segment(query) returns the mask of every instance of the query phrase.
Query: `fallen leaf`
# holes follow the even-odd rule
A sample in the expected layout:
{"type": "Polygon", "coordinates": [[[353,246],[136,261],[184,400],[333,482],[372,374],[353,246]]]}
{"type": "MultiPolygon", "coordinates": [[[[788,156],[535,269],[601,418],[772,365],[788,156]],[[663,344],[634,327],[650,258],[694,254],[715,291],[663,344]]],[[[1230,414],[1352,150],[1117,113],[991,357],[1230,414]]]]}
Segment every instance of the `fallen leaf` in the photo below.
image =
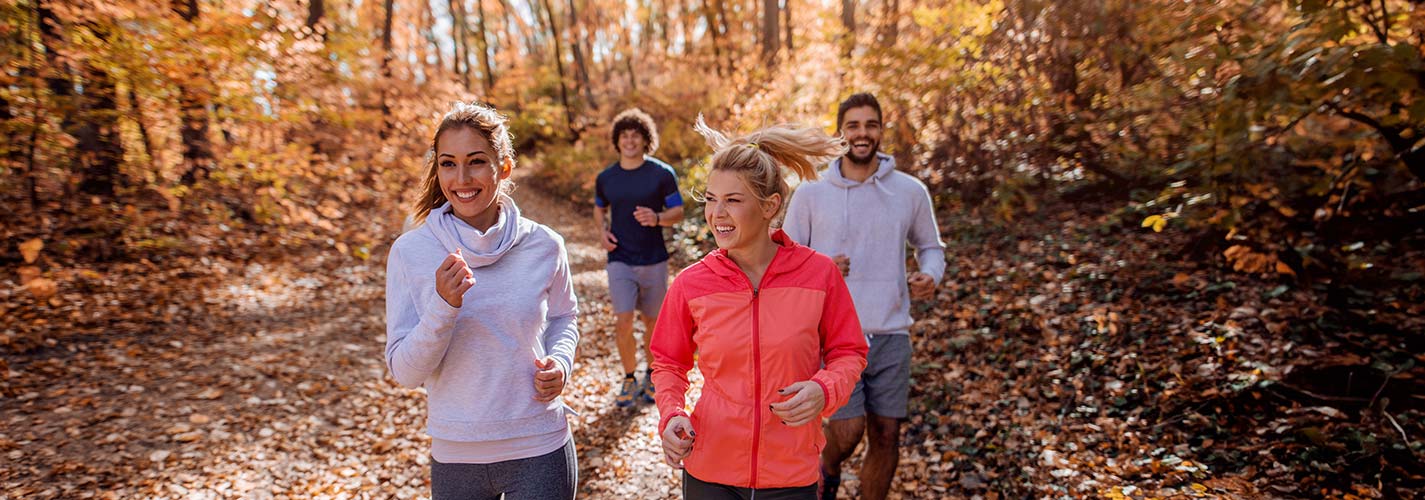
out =
{"type": "Polygon", "coordinates": [[[19,245],[19,248],[26,264],[30,264],[36,261],[44,244],[42,240],[38,238],[33,238],[19,245]]]}
{"type": "Polygon", "coordinates": [[[24,286],[39,300],[44,301],[54,296],[58,291],[58,286],[54,281],[47,278],[36,278],[24,286]]]}
{"type": "Polygon", "coordinates": [[[157,450],[151,453],[150,453],[148,457],[151,462],[158,463],[163,463],[171,454],[171,452],[167,450],[157,450]]]}
{"type": "Polygon", "coordinates": [[[18,268],[17,272],[19,276],[21,285],[27,285],[32,281],[40,277],[42,273],[39,267],[35,266],[22,266],[18,268]]]}
{"type": "Polygon", "coordinates": [[[1345,414],[1336,408],[1327,406],[1316,406],[1308,408],[1310,410],[1332,418],[1345,418],[1345,414]]]}

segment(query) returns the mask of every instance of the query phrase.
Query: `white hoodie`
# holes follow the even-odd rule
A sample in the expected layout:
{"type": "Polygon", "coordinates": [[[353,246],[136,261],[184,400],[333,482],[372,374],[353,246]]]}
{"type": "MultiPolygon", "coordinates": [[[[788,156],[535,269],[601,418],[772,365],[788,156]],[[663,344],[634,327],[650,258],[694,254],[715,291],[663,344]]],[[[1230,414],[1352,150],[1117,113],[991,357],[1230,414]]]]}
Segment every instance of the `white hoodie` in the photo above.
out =
{"type": "Polygon", "coordinates": [[[828,256],[846,255],[850,262],[850,273],[845,277],[865,334],[906,334],[912,323],[906,268],[906,242],[915,249],[920,272],[930,275],[938,285],[945,269],[944,244],[940,239],[928,190],[918,179],[896,170],[894,157],[879,152],[877,172],[863,182],[850,181],[841,175],[839,158],[822,171],[820,180],[800,184],[791,198],[782,229],[794,240],[828,256]]]}
{"type": "Polygon", "coordinates": [[[548,436],[568,430],[562,398],[546,404],[534,400],[534,359],[549,356],[569,375],[579,337],[576,321],[577,301],[573,288],[563,239],[550,228],[520,217],[518,208],[508,196],[499,196],[499,221],[483,233],[455,217],[447,204],[433,210],[424,224],[401,236],[392,246],[387,268],[387,322],[386,363],[396,381],[407,387],[424,386],[428,393],[428,432],[434,439],[460,443],[499,442],[501,453],[531,457],[547,453],[548,436]],[[435,291],[435,272],[442,261],[459,247],[477,282],[464,295],[461,308],[452,307],[435,291]],[[520,453],[518,438],[528,438],[531,448],[520,453]]]}

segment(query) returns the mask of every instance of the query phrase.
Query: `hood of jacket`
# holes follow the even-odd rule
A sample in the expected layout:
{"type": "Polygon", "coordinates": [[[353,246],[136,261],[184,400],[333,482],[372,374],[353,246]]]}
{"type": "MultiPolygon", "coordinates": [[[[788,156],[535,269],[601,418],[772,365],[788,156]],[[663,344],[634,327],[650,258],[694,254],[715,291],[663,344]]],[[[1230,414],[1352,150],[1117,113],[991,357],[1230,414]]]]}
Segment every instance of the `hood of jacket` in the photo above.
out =
{"type": "Polygon", "coordinates": [[[844,158],[838,158],[830,163],[822,172],[821,178],[833,185],[845,189],[867,184],[879,185],[896,167],[895,157],[879,151],[876,155],[878,162],[877,170],[866,181],[858,182],[845,178],[840,171],[840,167],[844,158]]]}
{"type": "Polygon", "coordinates": [[[473,268],[483,267],[493,264],[535,229],[535,225],[521,218],[519,209],[511,197],[501,193],[496,200],[499,211],[497,222],[485,231],[480,231],[459,218],[452,212],[449,201],[432,211],[426,222],[432,234],[448,252],[454,252],[459,248],[468,265],[473,268]]]}
{"type": "MultiPolygon", "coordinates": [[[[777,274],[794,271],[801,267],[816,252],[810,248],[796,243],[779,228],[772,235],[772,240],[778,247],[776,253],[763,277],[764,281],[777,274]]],[[[742,283],[748,281],[746,275],[738,265],[727,254],[726,249],[718,249],[704,257],[702,261],[713,273],[725,279],[738,283],[742,283]]]]}

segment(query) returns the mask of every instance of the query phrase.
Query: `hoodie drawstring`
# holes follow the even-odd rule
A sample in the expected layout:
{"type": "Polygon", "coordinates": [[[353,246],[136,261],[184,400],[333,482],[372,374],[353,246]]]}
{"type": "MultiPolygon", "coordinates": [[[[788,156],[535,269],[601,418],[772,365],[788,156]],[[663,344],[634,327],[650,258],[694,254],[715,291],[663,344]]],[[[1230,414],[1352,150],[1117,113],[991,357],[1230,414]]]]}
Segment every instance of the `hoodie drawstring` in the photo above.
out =
{"type": "MultiPolygon", "coordinates": [[[[887,167],[887,163],[891,163],[889,168],[894,169],[894,157],[878,152],[876,156],[878,160],[878,166],[877,171],[864,181],[853,185],[843,178],[839,181],[832,184],[842,188],[844,196],[842,205],[843,209],[843,229],[839,245],[843,254],[849,251],[848,245],[849,233],[846,229],[851,227],[850,212],[850,189],[855,186],[863,185],[868,183],[874,186],[877,192],[889,199],[895,196],[889,187],[880,182],[881,175],[890,175],[890,172],[881,173],[887,167]]],[[[837,158],[830,165],[830,169],[839,177],[842,159],[837,158]]]]}

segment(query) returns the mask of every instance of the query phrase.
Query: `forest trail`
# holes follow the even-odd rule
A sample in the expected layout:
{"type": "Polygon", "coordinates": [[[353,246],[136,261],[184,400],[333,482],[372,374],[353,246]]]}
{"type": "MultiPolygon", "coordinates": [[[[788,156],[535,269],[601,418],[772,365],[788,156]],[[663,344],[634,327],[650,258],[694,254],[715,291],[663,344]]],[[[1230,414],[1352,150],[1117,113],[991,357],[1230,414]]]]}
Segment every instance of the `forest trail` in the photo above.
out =
{"type": "MultiPolygon", "coordinates": [[[[950,217],[939,221],[947,246],[947,275],[935,301],[913,303],[911,414],[902,431],[901,461],[891,498],[995,497],[1005,488],[1055,495],[1125,495],[1148,490],[1160,495],[1250,497],[1299,491],[1284,475],[1234,474],[1229,462],[1272,443],[1285,422],[1310,427],[1340,418],[1334,409],[1304,412],[1282,405],[1280,391],[1257,381],[1278,378],[1292,341],[1245,331],[1278,331],[1313,308],[1311,295],[1267,288],[1271,283],[1234,283],[1212,273],[1189,275],[1191,263],[1164,261],[1162,241],[1118,228],[1111,215],[1085,221],[1068,216],[1029,221],[1014,229],[950,217]],[[1226,418],[1244,412],[1261,417],[1226,418]]],[[[300,252],[262,262],[203,257],[199,263],[125,264],[74,284],[48,315],[17,318],[50,329],[42,347],[5,359],[0,368],[0,498],[419,498],[429,494],[429,450],[424,393],[396,386],[384,366],[384,250],[368,261],[340,252],[300,252]]],[[[564,235],[580,304],[581,344],[565,399],[579,414],[571,420],[579,455],[581,498],[677,498],[679,478],[660,458],[653,405],[618,410],[613,403],[619,371],[600,248],[586,208],[526,185],[513,193],[524,214],[564,235]]],[[[859,458],[846,463],[842,495],[856,491],[859,458]]]]}
{"type": "MultiPolygon", "coordinates": [[[[122,323],[89,335],[66,336],[49,347],[9,362],[8,382],[17,397],[0,400],[0,463],[0,498],[309,498],[324,497],[415,498],[428,495],[429,438],[424,434],[425,394],[397,386],[384,368],[384,261],[295,255],[287,261],[272,263],[208,262],[213,275],[188,279],[159,272],[121,288],[99,307],[141,312],[156,298],[142,290],[167,290],[165,318],[122,323]]],[[[602,249],[597,248],[591,220],[572,204],[523,185],[513,193],[525,216],[551,227],[565,237],[581,309],[581,339],[575,371],[564,398],[580,414],[571,420],[579,453],[582,498],[676,498],[680,480],[661,460],[656,436],[657,410],[652,404],[619,410],[613,403],[619,361],[613,344],[602,249]]]]}

